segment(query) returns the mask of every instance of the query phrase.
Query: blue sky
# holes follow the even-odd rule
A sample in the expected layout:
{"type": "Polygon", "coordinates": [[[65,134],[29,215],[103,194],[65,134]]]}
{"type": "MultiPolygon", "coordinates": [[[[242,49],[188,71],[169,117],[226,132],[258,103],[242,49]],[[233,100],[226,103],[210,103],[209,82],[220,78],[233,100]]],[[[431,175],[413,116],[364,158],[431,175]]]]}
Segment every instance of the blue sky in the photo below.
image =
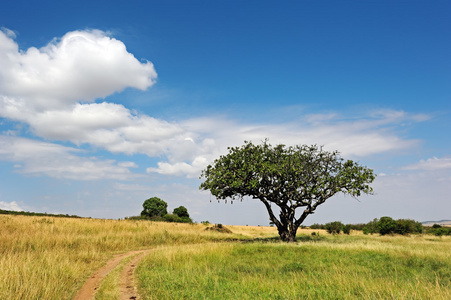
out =
{"type": "Polygon", "coordinates": [[[273,144],[319,144],[330,150],[339,150],[344,158],[354,159],[375,170],[378,175],[374,183],[375,195],[355,198],[340,196],[330,199],[306,220],[306,224],[339,220],[346,223],[366,222],[386,215],[396,218],[412,218],[420,221],[450,219],[451,149],[451,55],[451,4],[447,1],[270,1],[131,1],[116,3],[109,1],[4,1],[0,14],[0,209],[74,214],[102,218],[120,218],[140,214],[144,199],[157,196],[168,202],[170,210],[181,205],[186,206],[194,220],[228,224],[268,225],[268,217],[262,203],[249,199],[233,205],[216,202],[209,194],[198,190],[200,171],[231,146],[241,145],[245,139],[258,143],[266,138],[273,144]]]}

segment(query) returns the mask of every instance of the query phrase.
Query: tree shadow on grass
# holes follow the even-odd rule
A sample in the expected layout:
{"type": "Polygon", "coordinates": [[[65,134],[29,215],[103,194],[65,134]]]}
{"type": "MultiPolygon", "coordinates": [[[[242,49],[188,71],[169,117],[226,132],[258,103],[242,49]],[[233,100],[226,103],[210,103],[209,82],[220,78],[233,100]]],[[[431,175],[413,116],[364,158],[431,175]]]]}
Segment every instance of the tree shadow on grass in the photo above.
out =
{"type": "MultiPolygon", "coordinates": [[[[313,235],[309,235],[301,234],[296,237],[295,242],[291,244],[294,244],[300,242],[317,242],[322,241],[326,239],[327,238],[318,234],[313,235]]],[[[240,240],[243,243],[281,243],[282,241],[280,237],[278,236],[273,236],[275,237],[256,238],[240,240]]],[[[288,241],[287,244],[290,244],[288,241]]]]}

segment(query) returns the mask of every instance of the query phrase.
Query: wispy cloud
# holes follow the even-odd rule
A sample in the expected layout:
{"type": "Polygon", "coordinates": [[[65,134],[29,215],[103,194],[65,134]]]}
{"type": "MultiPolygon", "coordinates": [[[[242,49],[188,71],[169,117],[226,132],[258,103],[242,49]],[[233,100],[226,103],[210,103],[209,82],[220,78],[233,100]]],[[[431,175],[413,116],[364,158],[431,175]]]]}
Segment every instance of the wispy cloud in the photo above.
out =
{"type": "MultiPolygon", "coordinates": [[[[191,177],[198,176],[203,168],[220,155],[227,151],[227,147],[241,145],[245,139],[258,143],[268,138],[273,145],[281,143],[286,145],[305,144],[317,144],[324,145],[327,150],[339,150],[344,157],[357,158],[414,147],[418,144],[418,140],[411,140],[400,138],[392,128],[397,126],[401,121],[417,119],[415,117],[403,112],[398,114],[394,111],[391,115],[382,114],[350,119],[338,114],[331,114],[307,116],[301,121],[295,121],[278,124],[252,124],[240,123],[229,119],[217,117],[192,119],[181,122],[181,127],[186,129],[191,135],[199,138],[193,140],[194,146],[190,160],[181,161],[169,156],[168,161],[158,163],[158,168],[149,168],[147,172],[156,172],[162,174],[180,175],[185,174],[191,177]]],[[[183,148],[173,150],[183,152],[183,148]]]]}
{"type": "Polygon", "coordinates": [[[63,179],[86,180],[112,179],[117,180],[129,180],[140,175],[132,173],[129,168],[136,166],[126,162],[117,162],[113,160],[102,160],[92,157],[84,157],[79,155],[83,154],[81,150],[52,143],[42,142],[24,138],[5,136],[0,136],[0,160],[9,161],[15,163],[15,168],[17,172],[32,176],[40,176],[44,175],[55,178],[63,179]]]}
{"type": "Polygon", "coordinates": [[[426,160],[421,160],[420,162],[404,167],[405,170],[418,170],[433,171],[440,170],[451,169],[451,159],[450,157],[446,157],[442,158],[433,157],[426,160]]]}
{"type": "Polygon", "coordinates": [[[133,114],[130,110],[121,105],[107,102],[86,104],[75,104],[65,109],[57,110],[47,110],[39,112],[27,107],[25,103],[6,97],[0,97],[1,116],[29,124],[32,132],[41,137],[53,140],[70,141],[77,145],[88,144],[105,149],[111,152],[131,154],[140,153],[151,156],[163,154],[173,143],[180,143],[186,140],[187,134],[180,125],[153,118],[149,116],[133,114]]]}

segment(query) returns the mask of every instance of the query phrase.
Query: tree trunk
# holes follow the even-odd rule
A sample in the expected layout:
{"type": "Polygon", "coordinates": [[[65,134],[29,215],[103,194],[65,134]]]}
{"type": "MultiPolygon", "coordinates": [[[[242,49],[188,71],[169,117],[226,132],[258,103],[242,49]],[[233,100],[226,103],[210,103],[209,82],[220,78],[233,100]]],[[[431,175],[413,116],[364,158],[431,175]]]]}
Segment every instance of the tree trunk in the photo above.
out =
{"type": "Polygon", "coordinates": [[[294,233],[288,230],[282,231],[279,230],[279,234],[281,238],[282,241],[287,242],[293,242],[295,241],[296,233],[294,233]]]}
{"type": "Polygon", "coordinates": [[[270,220],[277,226],[279,235],[284,242],[294,242],[295,240],[297,230],[299,226],[297,223],[293,222],[294,216],[294,209],[291,214],[287,212],[287,207],[280,207],[282,211],[280,215],[280,220],[277,219],[274,214],[269,203],[266,199],[262,198],[256,198],[264,203],[270,216],[270,220]]]}
{"type": "Polygon", "coordinates": [[[285,242],[294,242],[295,240],[298,226],[292,223],[287,225],[287,223],[283,222],[281,222],[282,227],[281,225],[280,228],[278,225],[278,232],[281,239],[285,242]]]}

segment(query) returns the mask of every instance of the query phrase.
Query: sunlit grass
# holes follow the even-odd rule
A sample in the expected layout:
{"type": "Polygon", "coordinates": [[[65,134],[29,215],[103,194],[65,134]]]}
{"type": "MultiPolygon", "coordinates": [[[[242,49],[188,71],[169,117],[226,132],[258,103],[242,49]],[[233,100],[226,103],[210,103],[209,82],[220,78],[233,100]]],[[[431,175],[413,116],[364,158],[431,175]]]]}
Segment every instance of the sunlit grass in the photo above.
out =
{"type": "Polygon", "coordinates": [[[259,226],[241,226],[235,225],[233,226],[227,226],[227,228],[231,229],[234,233],[243,235],[252,238],[263,238],[274,237],[278,237],[277,227],[259,226]]]}
{"type": "MultiPolygon", "coordinates": [[[[289,245],[277,242],[277,228],[254,226],[227,226],[234,233],[228,234],[205,230],[206,226],[201,224],[180,224],[144,221],[81,219],[0,215],[0,299],[71,299],[93,271],[99,268],[114,255],[132,250],[153,249],[138,269],[141,292],[145,299],[207,298],[212,299],[299,299],[328,299],[450,299],[451,237],[415,236],[367,236],[354,232],[349,236],[330,236],[323,231],[303,229],[299,231],[299,238],[296,244],[289,245]]],[[[97,296],[101,299],[117,298],[117,279],[125,260],[104,281],[97,296]]]]}
{"type": "Polygon", "coordinates": [[[451,239],[435,239],[427,237],[329,236],[318,239],[304,237],[303,241],[296,244],[283,244],[279,242],[235,243],[194,245],[188,247],[156,250],[146,257],[137,271],[141,283],[140,290],[144,299],[451,299],[451,257],[449,253],[451,239]]]}
{"type": "Polygon", "coordinates": [[[10,216],[0,215],[0,299],[71,299],[91,273],[102,265],[115,254],[131,250],[146,249],[161,245],[175,245],[244,238],[242,235],[230,234],[223,234],[205,230],[205,226],[197,225],[142,221],[84,219],[19,216],[10,216]]]}

